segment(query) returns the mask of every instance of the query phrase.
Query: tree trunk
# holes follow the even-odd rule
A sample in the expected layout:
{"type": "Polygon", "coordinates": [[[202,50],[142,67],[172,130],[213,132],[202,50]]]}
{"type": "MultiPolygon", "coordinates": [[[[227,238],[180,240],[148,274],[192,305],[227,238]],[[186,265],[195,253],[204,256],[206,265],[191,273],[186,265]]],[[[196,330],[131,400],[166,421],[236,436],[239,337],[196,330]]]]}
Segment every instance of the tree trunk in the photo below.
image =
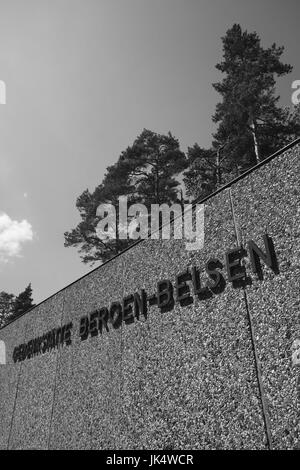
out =
{"type": "Polygon", "coordinates": [[[216,171],[217,175],[217,185],[220,186],[221,184],[221,174],[220,161],[220,157],[221,149],[220,147],[217,151],[216,171]]]}
{"type": "Polygon", "coordinates": [[[156,203],[159,204],[160,204],[159,185],[159,156],[157,156],[156,161],[156,203]]]}
{"type": "Polygon", "coordinates": [[[250,126],[253,138],[256,161],[258,164],[261,160],[260,159],[258,142],[257,137],[257,128],[255,119],[252,117],[251,116],[250,126]]]}

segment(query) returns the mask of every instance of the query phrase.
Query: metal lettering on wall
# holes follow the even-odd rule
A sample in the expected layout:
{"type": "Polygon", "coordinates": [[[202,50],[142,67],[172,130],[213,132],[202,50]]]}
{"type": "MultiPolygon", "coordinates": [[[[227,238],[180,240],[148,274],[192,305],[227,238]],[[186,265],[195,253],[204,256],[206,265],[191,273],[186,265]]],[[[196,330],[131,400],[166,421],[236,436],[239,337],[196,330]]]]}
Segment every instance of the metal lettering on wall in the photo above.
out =
{"type": "MultiPolygon", "coordinates": [[[[225,277],[221,271],[224,267],[222,262],[216,258],[210,258],[205,265],[207,280],[205,284],[201,281],[199,270],[194,266],[177,275],[173,284],[169,279],[158,280],[155,293],[148,295],[144,289],[126,296],[123,300],[114,302],[109,306],[104,306],[93,311],[80,319],[79,330],[79,335],[82,341],[86,340],[89,336],[93,337],[111,329],[119,329],[122,323],[129,324],[142,317],[147,318],[149,306],[156,305],[163,312],[172,310],[177,302],[182,306],[186,306],[194,302],[195,297],[201,300],[207,299],[224,291],[226,284],[225,277]]],[[[23,361],[32,357],[62,346],[71,344],[71,337],[73,326],[72,322],[61,327],[54,329],[41,336],[15,348],[13,354],[14,362],[23,361]]],[[[277,260],[272,240],[268,235],[264,235],[265,253],[251,240],[247,244],[252,269],[259,279],[263,279],[261,261],[277,275],[279,271],[277,260]]],[[[244,247],[240,246],[225,252],[225,259],[227,279],[235,288],[244,286],[251,283],[251,278],[247,275],[245,267],[242,263],[243,258],[247,256],[247,252],[244,247]]]]}

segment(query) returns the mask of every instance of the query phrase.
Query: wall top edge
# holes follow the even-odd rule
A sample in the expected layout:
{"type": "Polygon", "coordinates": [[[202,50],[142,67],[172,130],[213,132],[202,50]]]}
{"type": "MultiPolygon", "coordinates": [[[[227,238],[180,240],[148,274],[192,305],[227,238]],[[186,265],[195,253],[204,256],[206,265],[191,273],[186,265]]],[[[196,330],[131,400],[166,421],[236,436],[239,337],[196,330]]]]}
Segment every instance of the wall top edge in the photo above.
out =
{"type": "MultiPolygon", "coordinates": [[[[213,197],[234,185],[239,181],[245,178],[250,174],[256,171],[262,167],[266,165],[274,159],[284,154],[284,153],[300,144],[300,137],[298,138],[279,150],[245,172],[221,187],[214,192],[204,198],[198,198],[194,200],[191,204],[193,206],[197,204],[202,204],[213,197]]],[[[99,270],[104,266],[120,256],[140,243],[141,243],[149,238],[138,240],[134,243],[107,261],[93,269],[86,274],[80,277],[40,302],[36,306],[9,322],[7,324],[0,328],[0,332],[2,330],[29,313],[44,303],[65,290],[86,277],[97,270],[99,270]]],[[[161,230],[162,226],[158,229],[161,230]]]]}

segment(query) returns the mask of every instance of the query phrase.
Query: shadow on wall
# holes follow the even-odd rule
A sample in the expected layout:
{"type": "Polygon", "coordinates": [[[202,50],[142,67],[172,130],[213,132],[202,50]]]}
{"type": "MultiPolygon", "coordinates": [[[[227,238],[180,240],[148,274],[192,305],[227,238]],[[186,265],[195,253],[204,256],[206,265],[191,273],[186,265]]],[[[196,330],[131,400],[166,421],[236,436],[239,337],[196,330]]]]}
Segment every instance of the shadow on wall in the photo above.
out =
{"type": "Polygon", "coordinates": [[[6,349],[4,341],[1,341],[0,339],[0,365],[2,365],[6,364],[6,349]]]}

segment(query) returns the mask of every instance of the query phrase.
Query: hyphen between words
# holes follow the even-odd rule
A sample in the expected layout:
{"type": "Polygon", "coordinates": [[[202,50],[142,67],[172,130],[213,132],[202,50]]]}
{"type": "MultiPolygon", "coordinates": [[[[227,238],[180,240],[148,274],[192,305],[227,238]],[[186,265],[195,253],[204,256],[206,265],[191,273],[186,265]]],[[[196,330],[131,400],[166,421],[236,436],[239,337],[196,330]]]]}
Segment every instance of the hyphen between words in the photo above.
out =
{"type": "MultiPolygon", "coordinates": [[[[144,289],[127,295],[120,301],[114,301],[108,306],[102,306],[94,310],[88,315],[81,317],[79,327],[79,335],[82,341],[86,340],[89,336],[93,337],[111,329],[119,329],[122,323],[129,324],[143,316],[147,320],[149,306],[156,305],[163,313],[173,309],[176,301],[181,307],[193,303],[195,298],[201,301],[207,299],[224,291],[226,284],[225,276],[222,272],[224,265],[219,259],[212,257],[205,263],[206,280],[204,284],[200,278],[200,270],[193,266],[188,268],[176,276],[174,284],[168,279],[158,280],[156,287],[156,292],[148,295],[144,289]]],[[[261,281],[263,277],[261,261],[277,275],[279,271],[277,260],[272,240],[267,234],[263,238],[266,251],[261,250],[254,241],[249,240],[247,244],[248,252],[241,246],[228,250],[225,254],[225,263],[228,282],[232,283],[233,287],[240,287],[252,282],[247,273],[243,262],[243,258],[249,254],[252,270],[261,281]]],[[[31,340],[27,344],[22,344],[14,349],[13,358],[14,362],[21,361],[46,352],[63,345],[71,345],[71,335],[73,326],[71,322],[61,327],[54,329],[39,337],[31,340]]]]}

